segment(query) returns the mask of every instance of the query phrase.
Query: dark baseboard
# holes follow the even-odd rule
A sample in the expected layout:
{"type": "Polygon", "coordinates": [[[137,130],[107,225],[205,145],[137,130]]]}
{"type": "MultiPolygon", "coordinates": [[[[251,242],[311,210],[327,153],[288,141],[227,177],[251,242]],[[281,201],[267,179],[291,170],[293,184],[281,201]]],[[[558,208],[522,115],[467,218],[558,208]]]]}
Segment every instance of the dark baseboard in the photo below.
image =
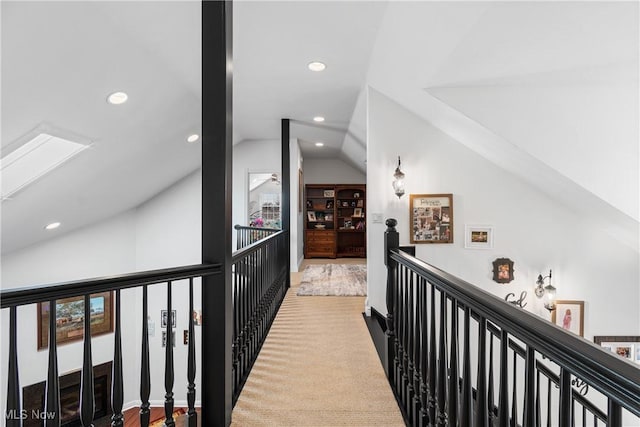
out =
{"type": "Polygon", "coordinates": [[[366,314],[362,312],[365,323],[367,326],[371,337],[377,352],[382,365],[385,366],[385,351],[386,329],[386,319],[379,312],[372,308],[371,311],[371,316],[366,316],[366,314]]]}

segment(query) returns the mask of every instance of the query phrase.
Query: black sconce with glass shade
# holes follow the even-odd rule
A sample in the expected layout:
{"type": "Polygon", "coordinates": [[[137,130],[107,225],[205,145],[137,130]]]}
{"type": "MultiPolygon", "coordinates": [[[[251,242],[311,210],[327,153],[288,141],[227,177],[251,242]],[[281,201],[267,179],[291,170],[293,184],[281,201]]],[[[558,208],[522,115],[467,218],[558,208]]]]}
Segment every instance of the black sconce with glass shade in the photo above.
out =
{"type": "Polygon", "coordinates": [[[556,298],[556,289],[551,283],[552,274],[552,270],[550,270],[549,275],[543,277],[540,273],[536,282],[535,295],[539,298],[544,298],[544,306],[547,310],[552,311],[556,308],[555,304],[556,298]],[[548,283],[545,287],[544,285],[544,281],[549,278],[548,283]]]}
{"type": "Polygon", "coordinates": [[[398,156],[398,165],[393,176],[394,176],[394,180],[392,184],[395,193],[400,199],[404,195],[405,191],[404,186],[404,181],[405,175],[400,169],[401,163],[400,156],[398,156]]]}

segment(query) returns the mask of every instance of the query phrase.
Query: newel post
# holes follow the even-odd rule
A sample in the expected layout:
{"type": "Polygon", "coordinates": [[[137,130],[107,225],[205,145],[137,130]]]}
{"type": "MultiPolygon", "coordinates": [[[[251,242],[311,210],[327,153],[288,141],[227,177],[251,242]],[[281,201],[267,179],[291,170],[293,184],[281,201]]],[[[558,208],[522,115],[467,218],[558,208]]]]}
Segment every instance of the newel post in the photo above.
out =
{"type": "Polygon", "coordinates": [[[387,308],[386,321],[387,326],[386,337],[385,368],[387,376],[391,384],[395,383],[394,375],[395,371],[394,365],[395,353],[395,327],[394,322],[395,294],[397,287],[397,262],[391,258],[391,250],[399,249],[399,234],[396,230],[397,220],[390,218],[386,220],[387,228],[385,232],[384,245],[385,254],[384,258],[387,269],[386,304],[387,308]]]}

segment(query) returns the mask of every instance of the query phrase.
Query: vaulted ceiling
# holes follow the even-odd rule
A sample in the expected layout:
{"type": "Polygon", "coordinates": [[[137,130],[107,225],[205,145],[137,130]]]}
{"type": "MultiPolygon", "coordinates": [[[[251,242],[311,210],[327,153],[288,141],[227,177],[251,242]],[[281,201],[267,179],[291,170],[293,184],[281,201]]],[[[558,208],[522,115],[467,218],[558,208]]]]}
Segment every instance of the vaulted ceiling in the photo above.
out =
{"type": "MultiPolygon", "coordinates": [[[[638,4],[634,2],[297,2],[234,2],[234,141],[279,139],[281,117],[293,119],[292,135],[300,140],[305,157],[339,157],[364,171],[366,104],[363,88],[368,84],[523,179],[542,182],[548,191],[576,195],[579,209],[593,200],[638,227],[638,4]],[[325,61],[328,69],[318,74],[305,69],[308,61],[325,61]],[[599,178],[584,166],[592,165],[602,171],[599,178]],[[314,124],[313,116],[325,116],[325,123],[314,124]],[[321,150],[312,145],[316,140],[326,143],[321,150]]],[[[53,220],[64,223],[58,233],[73,230],[135,207],[200,166],[200,145],[185,143],[188,134],[200,132],[201,98],[200,2],[2,2],[2,155],[12,143],[42,124],[93,142],[93,147],[2,204],[2,253],[6,253],[53,236],[42,228],[53,220]],[[119,107],[105,102],[109,92],[126,90],[130,100],[119,107]]]]}

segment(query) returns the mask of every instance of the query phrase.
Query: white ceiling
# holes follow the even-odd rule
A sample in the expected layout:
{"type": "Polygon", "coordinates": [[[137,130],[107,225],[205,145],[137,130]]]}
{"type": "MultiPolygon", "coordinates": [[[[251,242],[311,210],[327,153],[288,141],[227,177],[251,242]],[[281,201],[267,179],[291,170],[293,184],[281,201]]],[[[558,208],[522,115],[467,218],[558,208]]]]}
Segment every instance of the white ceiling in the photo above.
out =
{"type": "MultiPolygon", "coordinates": [[[[201,145],[185,143],[188,134],[201,131],[201,23],[200,2],[2,2],[2,144],[3,150],[38,126],[57,129],[59,134],[92,141],[93,147],[2,203],[2,253],[6,253],[95,222],[133,208],[199,167],[201,145]],[[108,94],[117,90],[127,91],[130,101],[117,107],[104,102],[108,94]],[[42,228],[55,220],[63,225],[53,233],[42,228]]],[[[235,2],[234,7],[234,141],[280,139],[280,118],[292,118],[292,137],[299,138],[305,156],[341,157],[340,147],[368,66],[368,59],[385,4],[356,2],[311,3],[271,2],[235,2]],[[305,67],[311,60],[323,60],[328,66],[323,73],[313,73],[305,67]],[[323,125],[315,125],[311,119],[318,114],[327,118],[323,125]],[[313,144],[319,140],[326,144],[321,150],[313,144]]]]}
{"type": "MultiPolygon", "coordinates": [[[[415,2],[241,1],[234,4],[234,142],[280,139],[280,118],[293,119],[292,137],[300,139],[304,157],[339,157],[364,170],[365,88],[367,83],[501,166],[508,165],[522,178],[549,176],[548,169],[604,201],[637,221],[638,165],[637,150],[638,2],[415,2]],[[604,143],[617,162],[600,162],[607,180],[599,180],[581,166],[598,163],[604,143]],[[305,69],[307,63],[313,60],[325,61],[328,69],[318,74],[305,69]],[[311,121],[317,114],[327,118],[320,126],[311,121]],[[316,140],[326,143],[321,150],[313,145],[316,140]]],[[[94,142],[93,147],[2,204],[2,253],[6,253],[133,208],[200,166],[200,144],[186,144],[186,136],[201,129],[200,2],[1,2],[2,10],[2,149],[43,123],[94,142]],[[131,100],[119,108],[105,103],[106,96],[114,90],[128,91],[131,100]],[[54,233],[43,231],[44,225],[57,220],[64,224],[54,233]]]]}

